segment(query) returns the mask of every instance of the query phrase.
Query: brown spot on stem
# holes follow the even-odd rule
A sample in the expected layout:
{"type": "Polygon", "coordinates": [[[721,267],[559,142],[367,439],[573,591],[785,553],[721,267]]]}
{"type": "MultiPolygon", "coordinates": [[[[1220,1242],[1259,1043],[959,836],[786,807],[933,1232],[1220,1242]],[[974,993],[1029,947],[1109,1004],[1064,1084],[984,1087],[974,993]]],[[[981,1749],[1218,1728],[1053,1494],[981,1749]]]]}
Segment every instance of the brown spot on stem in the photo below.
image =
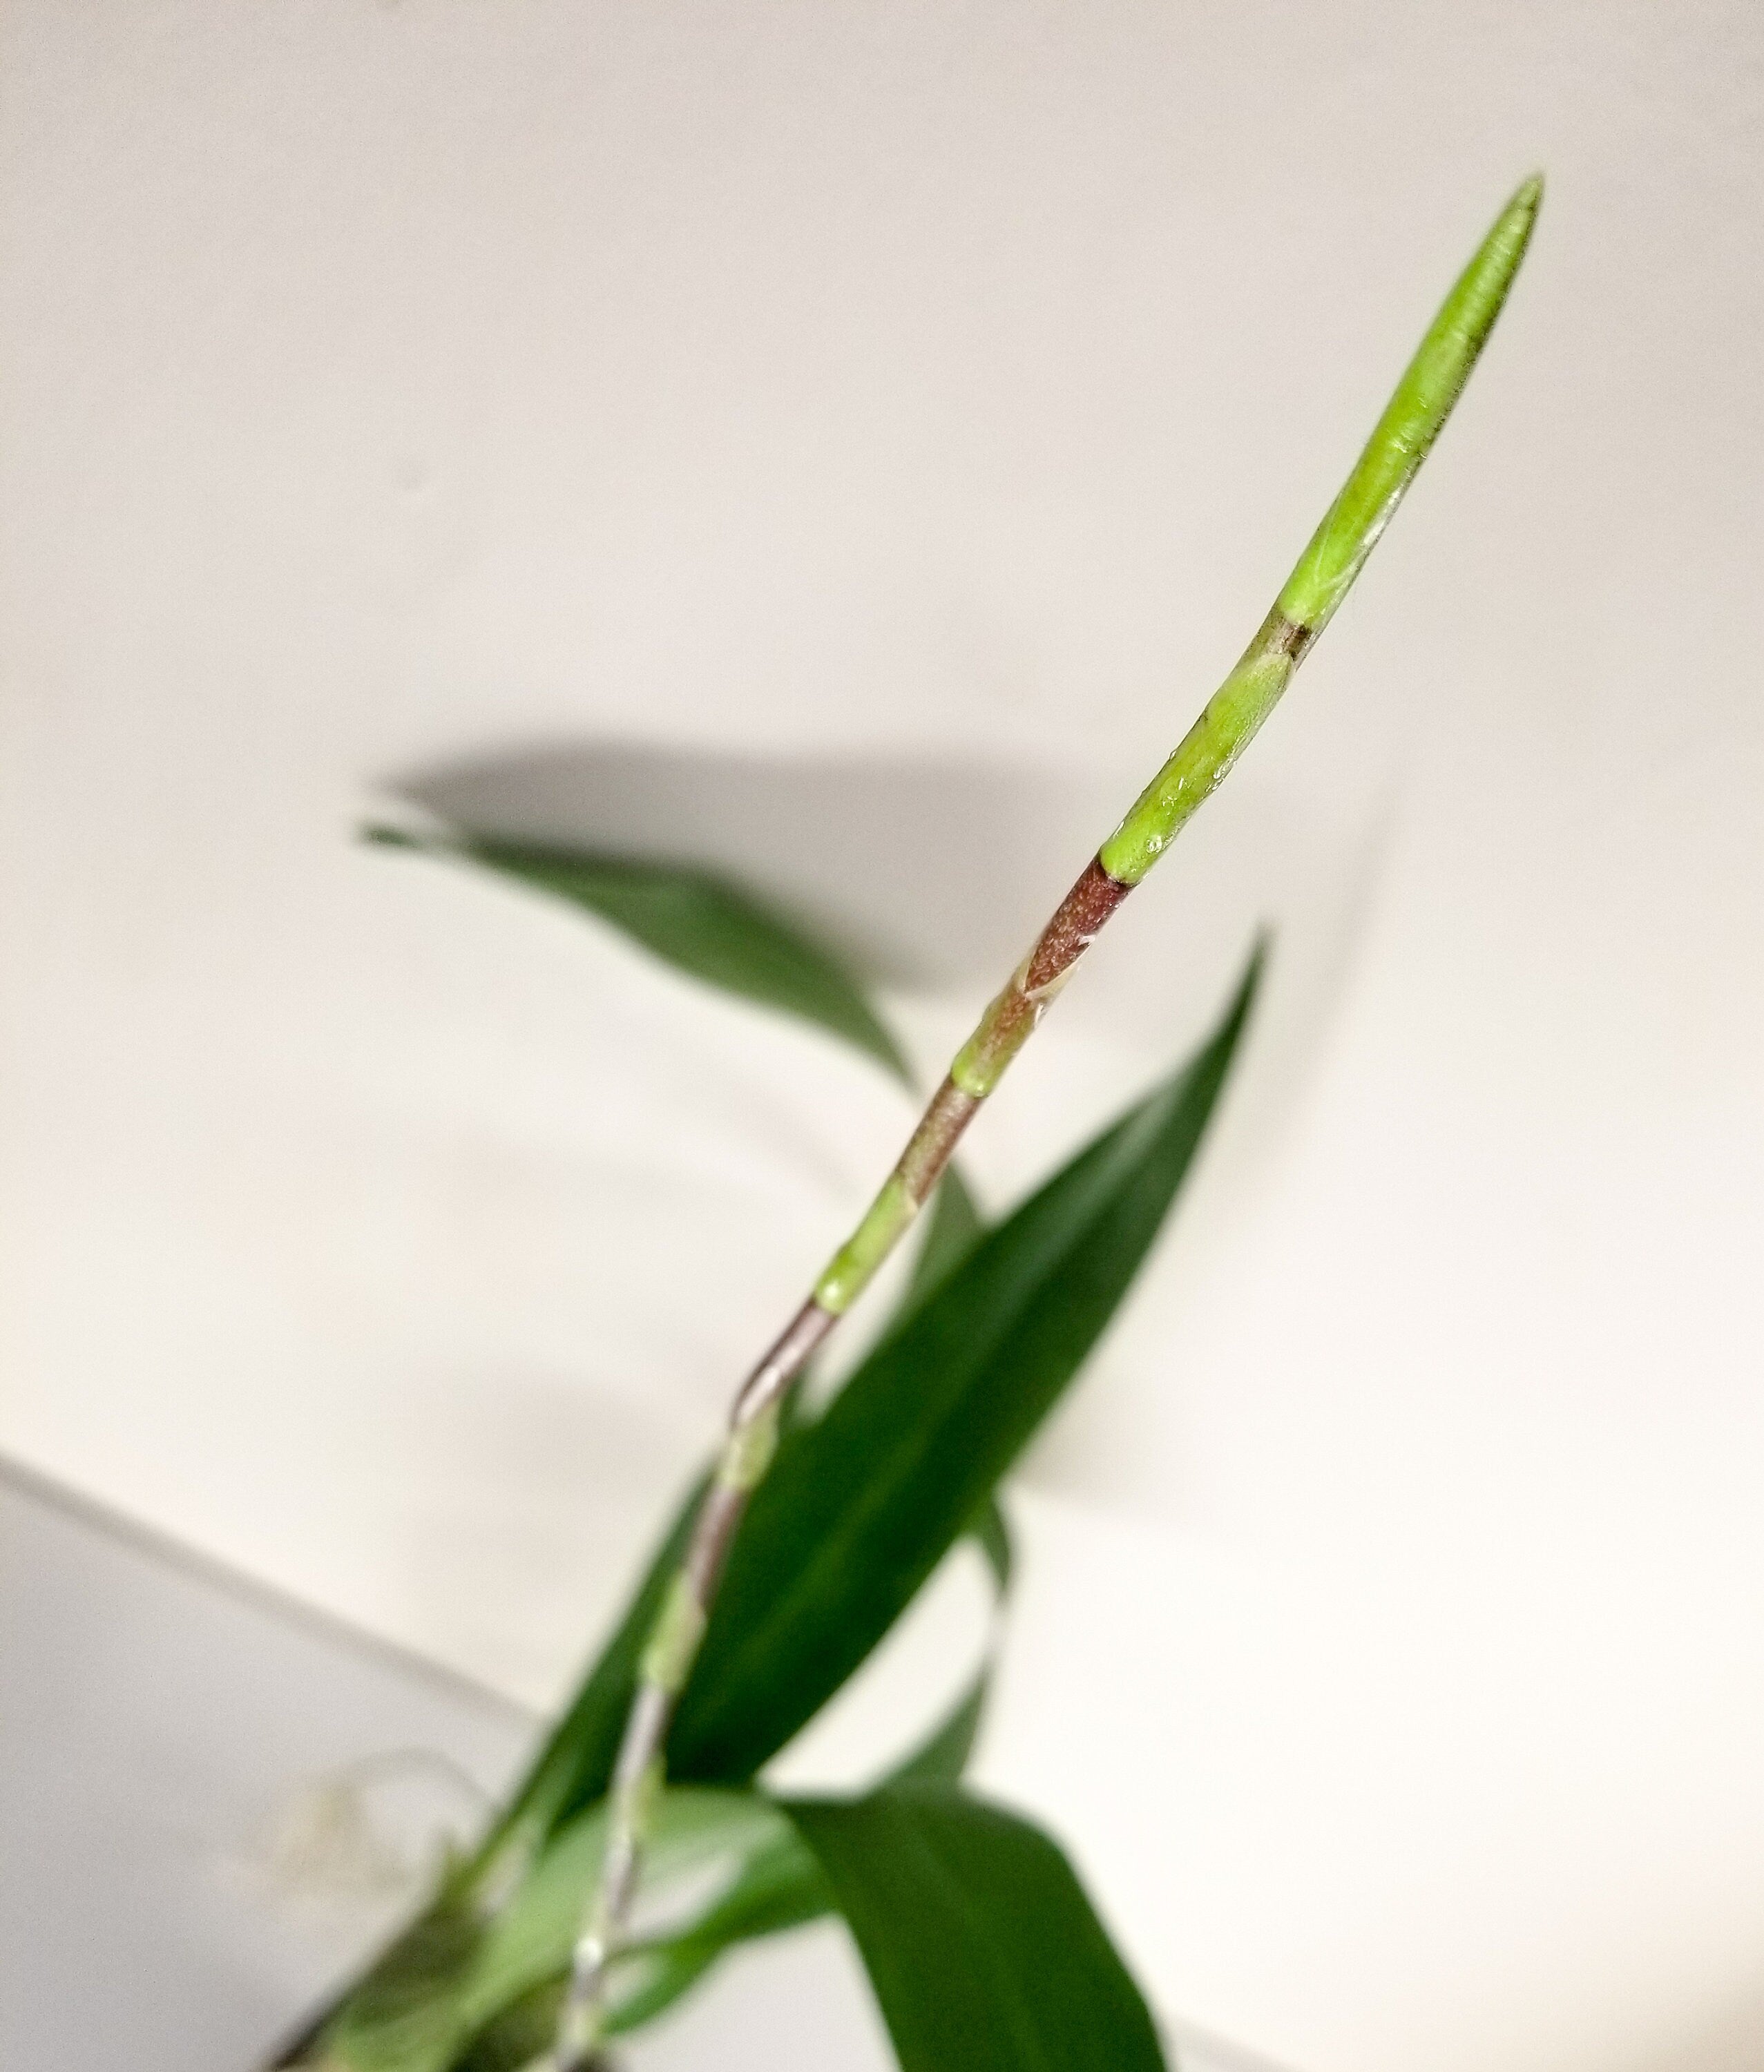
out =
{"type": "Polygon", "coordinates": [[[1277,610],[1272,615],[1268,634],[1270,646],[1288,656],[1296,668],[1316,636],[1314,627],[1287,618],[1277,610]]]}
{"type": "Polygon", "coordinates": [[[1034,1027],[1096,934],[1133,888],[1107,871],[1100,857],[1091,860],[1003,992],[991,1003],[973,1037],[959,1055],[952,1071],[957,1083],[979,1098],[989,1093],[1034,1027]]]}
{"type": "Polygon", "coordinates": [[[1022,973],[1020,990],[1031,996],[1040,993],[1064,976],[1132,889],[1109,875],[1099,858],[1093,858],[1066,896],[1041,935],[1022,973]]]}

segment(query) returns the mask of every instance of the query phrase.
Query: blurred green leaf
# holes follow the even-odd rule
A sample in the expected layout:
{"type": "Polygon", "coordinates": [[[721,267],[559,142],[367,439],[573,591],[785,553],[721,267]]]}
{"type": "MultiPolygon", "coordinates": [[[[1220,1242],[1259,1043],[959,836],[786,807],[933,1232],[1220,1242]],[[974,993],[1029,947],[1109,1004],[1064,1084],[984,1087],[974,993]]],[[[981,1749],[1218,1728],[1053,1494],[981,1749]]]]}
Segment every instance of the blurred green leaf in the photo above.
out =
{"type": "MultiPolygon", "coordinates": [[[[890,1328],[897,1329],[972,1250],[988,1226],[959,1170],[951,1165],[940,1182],[907,1289],[890,1328]]],[[[968,1527],[991,1569],[1001,1594],[1009,1592],[1012,1557],[1009,1532],[995,1491],[987,1493],[968,1527]]]]}
{"type": "Polygon", "coordinates": [[[436,2072],[450,2063],[458,2028],[456,1986],[479,1955],[483,1942],[484,1925],[467,1893],[446,1886],[393,1944],[324,2027],[324,2062],[347,2065],[355,2072],[436,2072]]]}
{"type": "Polygon", "coordinates": [[[555,2044],[565,1982],[561,1975],[529,1991],[484,2027],[454,2060],[450,2072],[531,2072],[543,2063],[555,2044]]]}
{"type": "MultiPolygon", "coordinates": [[[[500,1925],[500,1945],[474,1973],[463,2031],[471,2041],[452,2061],[460,2072],[519,2072],[548,2048],[554,2036],[567,1967],[569,1942],[596,1866],[603,1823],[598,1808],[563,1832],[500,1925]]],[[[639,1941],[621,1956],[615,1969],[611,2030],[626,2034],[660,2015],[736,1945],[800,1926],[837,1910],[834,1894],[818,1860],[796,1831],[755,1794],[752,1803],[771,1812],[778,1826],[745,1860],[734,1878],[698,1918],[672,1932],[639,1941]]],[[[891,1782],[955,1781],[971,1751],[986,1692],[984,1671],[923,1745],[893,1774],[891,1782]]]]}
{"type": "MultiPolygon", "coordinates": [[[[663,2012],[734,1946],[803,1925],[833,1910],[832,1893],[816,1860],[783,1815],[770,1811],[779,1832],[748,1859],[737,1880],[695,1922],[677,1932],[638,1942],[620,1955],[613,1969],[609,2029],[615,2034],[627,2033],[663,2012]]],[[[484,2023],[455,2062],[458,2072],[520,2072],[548,2052],[554,2039],[568,1967],[558,1961],[537,1983],[526,1985],[484,2023]]]]}
{"type": "Polygon", "coordinates": [[[891,1782],[911,1781],[953,1782],[960,1778],[972,1754],[989,1692],[991,1661],[988,1660],[948,1714],[918,1749],[896,1767],[887,1780],[891,1782]]]}
{"type": "Polygon", "coordinates": [[[977,1544],[992,1570],[1001,1593],[1008,1592],[1013,1578],[1014,1552],[1007,1524],[996,1491],[984,1501],[970,1528],[977,1544]]]}
{"type": "MultiPolygon", "coordinates": [[[[494,1919],[470,1921],[470,1931],[440,1948],[433,1925],[407,1934],[326,2031],[324,2062],[369,2072],[446,2072],[457,2064],[525,2063],[528,2057],[508,2055],[537,2022],[552,2021],[604,1844],[604,1804],[581,1815],[557,1833],[494,1919]],[[421,1962],[426,1938],[442,1962],[421,1962]]],[[[657,1989],[673,1981],[668,1999],[696,1978],[730,1941],[775,1930],[826,1909],[829,1901],[816,1864],[774,1803],[755,1792],[689,1787],[665,1790],[658,1799],[644,1868],[642,1892],[650,1903],[683,1884],[722,1871],[722,1891],[707,1912],[628,1951],[615,1971],[615,2011],[619,2026],[632,2025],[628,2006],[664,2004],[657,1989]]],[[[471,1910],[455,1911],[463,1930],[471,1910]]]]}
{"type": "Polygon", "coordinates": [[[817,1025],[869,1054],[905,1083],[911,1071],[894,1039],[836,959],[790,921],[746,890],[701,868],[669,863],[640,861],[566,849],[461,836],[430,838],[377,825],[364,830],[368,841],[478,864],[572,902],[612,925],[674,968],[716,988],[817,1025]]]}
{"type": "MultiPolygon", "coordinates": [[[[710,1765],[748,1763],[744,1777],[792,1735],[859,1664],[963,1528],[974,1531],[1002,1588],[1009,1578],[1009,1541],[991,1498],[994,1484],[1105,1326],[1162,1223],[1222,1086],[1253,994],[1258,957],[1220,1026],[1190,1064],[1099,1139],[997,1230],[976,1240],[972,1204],[956,1184],[940,1271],[920,1266],[899,1322],[873,1350],[821,1418],[787,1438],[731,1561],[734,1582],[757,1523],[746,1605],[726,1589],[682,1710],[685,1725],[699,1712],[722,1741],[673,1741],[673,1774],[723,1782],[710,1765]],[[793,1547],[816,1548],[827,1532],[835,1560],[792,1576],[793,1547]],[[766,1630],[755,1650],[740,1645],[741,1628],[755,1620],[766,1630]],[[779,1580],[776,1602],[755,1581],[766,1570],[779,1580]]],[[[696,1490],[675,1518],[615,1634],[477,1863],[487,1868],[508,1838],[586,1836],[582,1814],[602,1796],[633,1688],[635,1663],[697,1503],[696,1490]]],[[[984,1696],[984,1674],[908,1767],[919,1775],[948,1773],[967,1753],[984,1696]]],[[[405,1975],[421,1972],[431,1997],[458,2002],[426,1952],[405,1938],[369,1974],[369,1996],[401,1993],[405,1975]]],[[[689,1946],[657,1967],[645,1996],[712,1959],[718,1930],[701,1922],[683,1931],[689,1946]]],[[[360,2063],[405,2064],[372,2048],[380,2025],[358,1992],[344,2005],[360,2063]]],[[[792,1883],[779,1860],[764,1864],[757,1882],[783,1910],[808,1904],[807,1873],[792,1883]]],[[[733,1934],[748,1902],[739,1873],[725,1894],[733,1934]]],[[[479,1970],[483,1951],[458,1951],[452,1975],[456,1988],[479,1970]]],[[[541,1976],[526,1994],[539,2008],[547,1986],[541,1976]]],[[[576,1882],[585,1891],[591,1860],[582,1857],[576,1882]]],[[[516,2019],[512,2001],[487,2025],[516,2019]]],[[[479,2020],[491,2009],[475,1994],[479,2020]]]]}
{"type": "MultiPolygon", "coordinates": [[[[691,1986],[732,1945],[808,1922],[831,1910],[832,1897],[816,1862],[795,1832],[759,1794],[687,1787],[664,1792],[643,1877],[645,1893],[664,1895],[670,1880],[700,1872],[720,1856],[738,1866],[704,1911],[671,1930],[636,1942],[620,1958],[613,1981],[613,2029],[622,2033],[651,2019],[691,1986]]],[[[399,2064],[399,2072],[447,2065],[466,2037],[474,2038],[464,2064],[500,2063],[528,2032],[553,2019],[571,1945],[598,1864],[604,1832],[603,1802],[561,1828],[452,1987],[452,2028],[431,2024],[450,2048],[399,2064]]],[[[989,1689],[990,1657],[925,1741],[890,1772],[888,1782],[956,1780],[971,1754],[989,1689]]],[[[991,1563],[1001,1593],[1009,1567],[1008,1540],[1003,1564],[991,1563]]]]}
{"type": "MultiPolygon", "coordinates": [[[[600,1866],[605,1822],[603,1805],[597,1806],[561,1829],[489,1931],[457,1997],[456,2021],[460,2035],[471,2035],[533,1987],[563,1975],[600,1866]]],[[[682,1879],[701,1877],[722,1865],[725,1893],[738,1882],[746,1866],[782,1848],[800,1848],[771,1803],[753,1792],[689,1788],[665,1790],[660,1796],[644,1858],[642,1886],[645,1905],[653,1905],[682,1879]]],[[[615,1980],[615,1998],[624,1997],[615,1980]]]]}
{"type": "Polygon", "coordinates": [[[787,1830],[778,1840],[753,1855],[728,1890],[700,1919],[677,1934],[633,1946],[620,1959],[616,2005],[611,2025],[615,2033],[626,2033],[652,2019],[701,1978],[722,1955],[739,1942],[765,1938],[820,1918],[833,1910],[833,1895],[815,1858],[793,1831],[787,1830]]]}
{"type": "Polygon", "coordinates": [[[1164,2059],[1147,2008],[1061,1851],[1033,1825],[946,1784],[910,1783],[891,1786],[854,1802],[785,1801],[786,1809],[820,1864],[857,1944],[904,2072],[1162,2072],[1164,2059]]]}
{"type": "Polygon", "coordinates": [[[788,1434],[736,1540],[697,1667],[683,1694],[669,1744],[672,1774],[704,1782],[742,1781],[796,1733],[864,1659],[977,1511],[1106,1328],[1159,1230],[1218,1099],[1248,1012],[1261,958],[1258,951],[1223,1020],[1191,1062],[1129,1112],[974,1248],[871,1352],[817,1421],[788,1434]]]}
{"type": "Polygon", "coordinates": [[[896,1321],[900,1322],[964,1258],[986,1230],[985,1220],[959,1170],[952,1165],[946,1168],[933,1199],[896,1321]]]}

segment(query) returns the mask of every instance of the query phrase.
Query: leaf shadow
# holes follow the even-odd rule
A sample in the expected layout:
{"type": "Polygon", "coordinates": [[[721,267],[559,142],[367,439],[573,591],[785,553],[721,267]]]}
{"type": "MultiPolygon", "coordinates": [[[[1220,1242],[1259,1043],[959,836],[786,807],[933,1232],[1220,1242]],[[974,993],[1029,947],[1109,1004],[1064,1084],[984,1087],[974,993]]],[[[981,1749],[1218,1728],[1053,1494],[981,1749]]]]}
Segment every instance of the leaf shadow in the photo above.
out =
{"type": "Polygon", "coordinates": [[[1098,784],[1030,766],[896,756],[775,757],[613,741],[560,742],[489,752],[393,779],[394,792],[467,832],[712,868],[771,901],[844,955],[861,980],[895,989],[942,991],[1010,965],[1039,919],[1067,858],[1073,875],[1096,839],[1098,784]]]}
{"type": "MultiPolygon", "coordinates": [[[[982,1001],[995,990],[1135,792],[1139,776],[1099,760],[889,754],[773,754],[603,739],[565,739],[491,749],[392,778],[387,789],[466,833],[699,865],[763,895],[844,956],[860,980],[895,993],[982,1001]]],[[[1281,1077],[1289,1078],[1332,1013],[1380,878],[1391,806],[1381,799],[1344,827],[1251,770],[1237,773],[1229,800],[1195,822],[1177,856],[1100,943],[1059,1018],[1128,1032],[1161,1061],[1170,1047],[1163,1034],[1197,1029],[1211,1013],[1256,929],[1272,923],[1277,935],[1274,1016],[1296,1036],[1281,1077]]]]}

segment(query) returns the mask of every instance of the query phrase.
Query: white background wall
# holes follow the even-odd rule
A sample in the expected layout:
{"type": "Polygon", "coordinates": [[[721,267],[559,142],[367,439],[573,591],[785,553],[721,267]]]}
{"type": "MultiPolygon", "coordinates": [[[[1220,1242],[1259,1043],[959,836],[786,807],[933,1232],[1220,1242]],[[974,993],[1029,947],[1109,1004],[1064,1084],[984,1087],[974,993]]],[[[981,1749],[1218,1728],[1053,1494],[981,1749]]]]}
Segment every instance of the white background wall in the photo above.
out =
{"type": "Polygon", "coordinates": [[[1023,1478],[1027,1575],[985,1774],[1064,1832],[1161,2003],[1311,2072],[1716,2072],[1764,2062],[1764,720],[1758,668],[1764,28],[1740,3],[718,7],[13,3],[0,29],[5,350],[0,359],[1,1441],[17,1456],[302,1595],[534,1700],[557,1692],[742,1364],[862,1198],[907,1119],[897,1096],[812,1037],[699,997],[562,911],[348,838],[389,793],[590,827],[738,861],[868,943],[928,1068],[1256,623],[1445,284],[1511,186],[1542,162],[1551,194],[1509,317],[1423,483],[1277,722],[1075,986],[975,1141],[976,1170],[1001,1202],[1195,1035],[1260,917],[1281,927],[1273,990],[1227,1116],[1138,1301],[1023,1478]],[[972,895],[952,905],[927,854],[964,843],[972,895]]]}

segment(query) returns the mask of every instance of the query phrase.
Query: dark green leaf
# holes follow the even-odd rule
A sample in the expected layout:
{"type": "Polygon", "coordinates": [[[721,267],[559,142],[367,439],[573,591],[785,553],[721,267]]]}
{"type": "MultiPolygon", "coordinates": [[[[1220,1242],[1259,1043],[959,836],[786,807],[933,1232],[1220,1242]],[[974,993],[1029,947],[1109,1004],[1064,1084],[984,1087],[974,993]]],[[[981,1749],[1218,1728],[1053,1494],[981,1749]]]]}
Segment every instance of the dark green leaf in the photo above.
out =
{"type": "Polygon", "coordinates": [[[969,1529],[991,1569],[1001,1593],[1008,1592],[1012,1580],[1014,1558],[1008,1525],[995,1493],[985,1498],[969,1529]]]}
{"type": "MultiPolygon", "coordinates": [[[[698,1482],[654,1553],[625,1614],[497,1828],[493,1840],[537,1808],[548,1827],[594,1803],[604,1792],[634,1689],[637,1660],[679,1560],[704,1486],[698,1482]]],[[[952,1167],[940,1184],[902,1308],[903,1316],[965,1255],[985,1227],[971,1194],[952,1167]]],[[[989,1491],[977,1508],[972,1527],[1001,1592],[1009,1586],[1010,1556],[1007,1529],[989,1491]]]]}
{"type": "MultiPolygon", "coordinates": [[[[659,2014],[734,1945],[806,1923],[833,1910],[833,1897],[819,1864],[793,1831],[763,1847],[750,1859],[730,1887],[705,1914],[680,1933],[641,1947],[631,1955],[639,1966],[639,1983],[633,1988],[621,1983],[614,2029],[626,2033],[659,2014]]],[[[979,1672],[953,1708],[921,1746],[891,1773],[890,1782],[956,1782],[971,1755],[988,1693],[989,1667],[979,1672]]]]}
{"type": "Polygon", "coordinates": [[[727,1951],[738,1942],[763,1938],[815,1920],[833,1910],[832,1894],[816,1860],[794,1832],[788,1832],[750,1858],[736,1882],[701,1918],[681,1933],[634,1948],[621,1963],[617,2007],[611,2026],[616,2033],[627,2033],[656,2016],[694,1983],[727,1951]],[[635,1972],[635,1987],[624,1982],[627,1975],[635,1972]]]}
{"type": "Polygon", "coordinates": [[[984,1219],[959,1170],[952,1165],[946,1169],[934,1198],[902,1304],[903,1316],[928,1294],[972,1248],[986,1228],[984,1219]]]}
{"type": "Polygon", "coordinates": [[[669,1745],[672,1774],[709,1782],[747,1778],[808,1720],[866,1656],[978,1510],[1103,1333],[1157,1233],[1219,1094],[1248,1010],[1260,959],[1259,952],[1223,1021],[1190,1065],[1140,1103],[975,1248],[857,1369],[820,1420],[788,1435],[736,1541],[696,1670],[684,1694],[669,1745]]]}
{"type": "Polygon", "coordinates": [[[1035,1827],[948,1786],[911,1783],[888,1786],[857,1802],[789,1801],[785,1807],[820,1863],[856,1939],[904,2072],[1162,2072],[1163,2058],[1146,2006],[1059,1849],[1035,1827]]]}
{"type": "MultiPolygon", "coordinates": [[[[959,1171],[953,1165],[946,1170],[935,1198],[926,1232],[915,1260],[913,1272],[893,1328],[897,1328],[972,1249],[986,1229],[986,1223],[959,1171]]],[[[1001,1593],[1009,1591],[1012,1557],[1008,1529],[994,1493],[989,1492],[981,1503],[969,1529],[988,1562],[1001,1593]]]]}
{"type": "Polygon", "coordinates": [[[663,960],[702,982],[815,1024],[863,1050],[905,1082],[911,1076],[898,1045],[837,961],[796,926],[745,890],[705,870],[687,865],[635,861],[558,848],[465,837],[430,839],[376,826],[364,831],[372,841],[475,862],[578,906],[618,928],[663,960]]]}
{"type": "Polygon", "coordinates": [[[560,1974],[524,1994],[487,2025],[454,2061],[450,2072],[525,2072],[544,2059],[556,2041],[565,1984],[565,1976],[560,1974]]]}
{"type": "Polygon", "coordinates": [[[412,2068],[441,2068],[449,2063],[458,2024],[455,1992],[458,1981],[476,1959],[483,1942],[483,1923],[466,1893],[446,1888],[391,1946],[324,2029],[323,2062],[349,2066],[354,2072],[412,2072],[412,2068]]]}
{"type": "MultiPolygon", "coordinates": [[[[600,1868],[607,1830],[603,1803],[561,1827],[486,1934],[468,1971],[451,1988],[456,2049],[532,1990],[564,1975],[600,1868]]],[[[653,1909],[688,1884],[690,1897],[702,1906],[705,1880],[711,1877],[721,1905],[754,1864],[782,1849],[800,1851],[800,1844],[774,1807],[756,1793],[687,1788],[667,1790],[659,1795],[646,1848],[641,1889],[645,1906],[653,1909]]],[[[623,1977],[614,1980],[615,2006],[627,1996],[623,1977]]],[[[702,1924],[689,1921],[676,1924],[669,1933],[686,1934],[702,1924]]]]}
{"type": "Polygon", "coordinates": [[[918,1781],[953,1782],[960,1777],[972,1754],[989,1692],[991,1664],[989,1661],[975,1677],[956,1705],[921,1745],[893,1771],[889,1782],[918,1781]]]}
{"type": "MultiPolygon", "coordinates": [[[[625,2034],[656,2017],[691,1987],[732,1947],[803,1925],[833,1910],[832,1894],[817,1862],[793,1829],[787,1828],[748,1860],[737,1881],[695,1923],[681,1932],[631,1946],[614,1967],[610,2030],[625,2034]]],[[[566,1972],[556,1968],[545,1980],[520,1992],[483,2026],[458,2062],[458,2072],[520,2072],[549,2049],[554,2038],[566,1972]]]]}

